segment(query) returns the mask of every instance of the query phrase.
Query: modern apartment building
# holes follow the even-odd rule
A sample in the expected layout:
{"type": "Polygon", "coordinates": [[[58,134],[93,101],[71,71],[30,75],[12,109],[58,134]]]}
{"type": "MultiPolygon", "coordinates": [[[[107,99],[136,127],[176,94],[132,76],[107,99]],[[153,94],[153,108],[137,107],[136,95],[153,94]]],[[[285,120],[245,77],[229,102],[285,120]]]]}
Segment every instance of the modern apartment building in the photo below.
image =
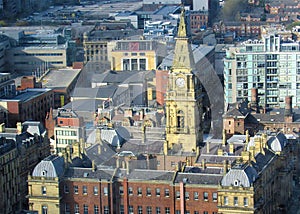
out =
{"type": "Polygon", "coordinates": [[[280,36],[275,33],[270,33],[267,35],[263,35],[262,40],[249,40],[235,47],[229,47],[226,52],[226,56],[224,60],[225,95],[225,102],[227,105],[245,99],[251,100],[251,88],[257,88],[258,93],[259,106],[264,108],[275,107],[285,107],[285,96],[292,96],[292,103],[296,106],[300,106],[300,85],[299,81],[300,77],[300,48],[299,43],[291,41],[283,41],[280,36]]]}
{"type": "Polygon", "coordinates": [[[10,46],[9,37],[8,37],[4,35],[0,35],[0,72],[6,72],[7,70],[6,56],[5,58],[6,51],[12,46],[10,46]]]}

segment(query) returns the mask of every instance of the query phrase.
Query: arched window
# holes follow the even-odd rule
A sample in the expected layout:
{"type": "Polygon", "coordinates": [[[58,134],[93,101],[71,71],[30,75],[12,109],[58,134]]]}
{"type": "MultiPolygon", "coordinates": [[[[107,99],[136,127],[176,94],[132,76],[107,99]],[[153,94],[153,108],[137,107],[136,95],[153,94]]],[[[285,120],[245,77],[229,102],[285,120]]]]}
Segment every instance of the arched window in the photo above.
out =
{"type": "Polygon", "coordinates": [[[185,124],[184,123],[184,112],[181,110],[180,109],[177,113],[177,127],[180,128],[184,128],[185,124]]]}

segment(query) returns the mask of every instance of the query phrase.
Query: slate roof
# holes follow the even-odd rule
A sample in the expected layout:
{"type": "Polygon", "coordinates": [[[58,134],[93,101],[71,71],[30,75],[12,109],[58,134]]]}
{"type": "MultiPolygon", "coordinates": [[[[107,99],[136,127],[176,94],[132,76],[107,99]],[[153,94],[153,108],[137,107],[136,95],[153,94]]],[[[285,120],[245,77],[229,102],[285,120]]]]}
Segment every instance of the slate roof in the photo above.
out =
{"type": "Polygon", "coordinates": [[[262,171],[265,166],[267,166],[270,161],[276,156],[275,153],[268,149],[264,148],[263,151],[264,149],[264,153],[265,154],[261,153],[256,154],[255,158],[256,162],[253,162],[251,163],[254,168],[255,168],[258,173],[258,174],[262,171]]]}
{"type": "Polygon", "coordinates": [[[63,107],[67,109],[72,109],[73,111],[77,111],[78,114],[78,111],[91,112],[95,112],[99,105],[100,106],[101,106],[103,101],[102,100],[98,100],[90,98],[91,99],[87,99],[75,100],[71,102],[70,102],[63,107]]]}
{"type": "Polygon", "coordinates": [[[39,164],[37,164],[32,173],[32,176],[43,177],[53,178],[60,177],[63,175],[64,171],[64,158],[60,156],[52,155],[51,155],[46,158],[42,160],[39,164]]]}
{"type": "Polygon", "coordinates": [[[175,172],[173,171],[154,170],[151,170],[135,169],[126,176],[128,179],[129,180],[148,180],[165,181],[169,181],[171,182],[174,176],[175,172]]]}
{"type": "Polygon", "coordinates": [[[287,143],[287,139],[285,135],[283,133],[279,132],[276,136],[272,136],[268,139],[267,143],[270,149],[271,149],[275,152],[281,152],[286,145],[287,143]]]}
{"type": "Polygon", "coordinates": [[[185,173],[198,173],[213,174],[221,174],[223,170],[221,169],[223,168],[202,168],[194,166],[193,167],[189,166],[187,167],[185,167],[184,170],[185,173]]]}
{"type": "Polygon", "coordinates": [[[96,88],[80,88],[76,87],[72,94],[72,97],[75,98],[85,98],[104,99],[108,98],[113,97],[114,94],[118,87],[114,85],[106,85],[96,88]]]}
{"type": "Polygon", "coordinates": [[[222,116],[225,118],[230,117],[228,118],[235,117],[243,117],[244,119],[245,115],[243,114],[242,113],[242,112],[235,108],[233,108],[229,110],[222,116]]]}
{"type": "MultiPolygon", "coordinates": [[[[120,126],[115,129],[113,128],[99,128],[101,129],[101,133],[100,135],[102,140],[110,144],[115,147],[120,146],[128,139],[130,138],[130,134],[127,130],[127,129],[121,126],[120,126]]],[[[89,135],[87,141],[87,143],[94,144],[96,140],[96,130],[93,130],[89,135]]]]}
{"type": "Polygon", "coordinates": [[[133,78],[135,79],[137,74],[137,73],[141,73],[138,71],[107,71],[102,74],[97,74],[93,75],[93,79],[92,82],[104,83],[111,84],[118,84],[126,82],[124,81],[128,82],[128,79],[133,78]]]}
{"type": "Polygon", "coordinates": [[[256,170],[251,166],[247,164],[239,164],[241,165],[236,165],[232,167],[229,171],[223,178],[221,182],[221,185],[224,186],[237,186],[250,187],[254,183],[258,176],[258,174],[256,170]]]}
{"type": "Polygon", "coordinates": [[[172,14],[178,12],[176,13],[180,13],[181,7],[182,6],[174,5],[165,5],[155,11],[153,14],[158,15],[165,15],[165,16],[170,14],[170,13],[172,14]]]}
{"type": "Polygon", "coordinates": [[[131,139],[128,141],[122,146],[120,151],[130,151],[134,153],[135,154],[142,154],[146,153],[151,154],[161,154],[163,149],[163,145],[164,141],[162,140],[148,140],[144,143],[143,144],[142,139],[131,139]]]}
{"type": "Polygon", "coordinates": [[[105,143],[101,144],[97,143],[91,146],[86,149],[86,154],[89,158],[89,159],[94,161],[96,166],[105,165],[109,164],[113,166],[115,165],[114,155],[116,154],[115,150],[105,143]],[[100,147],[102,147],[102,151],[101,154],[99,153],[100,147]]]}
{"type": "Polygon", "coordinates": [[[212,185],[218,185],[221,180],[223,176],[222,174],[213,174],[195,173],[183,173],[179,172],[176,177],[174,183],[177,183],[184,182],[187,184],[195,184],[212,185]]]}
{"type": "Polygon", "coordinates": [[[88,179],[107,180],[111,180],[114,173],[114,169],[98,169],[93,171],[91,168],[90,168],[71,167],[66,170],[65,175],[66,178],[73,178],[88,179]]]}
{"type": "Polygon", "coordinates": [[[23,133],[25,131],[29,133],[34,136],[36,134],[40,136],[44,136],[46,134],[46,130],[42,123],[41,122],[33,121],[27,121],[23,123],[22,124],[22,129],[23,133]]]}

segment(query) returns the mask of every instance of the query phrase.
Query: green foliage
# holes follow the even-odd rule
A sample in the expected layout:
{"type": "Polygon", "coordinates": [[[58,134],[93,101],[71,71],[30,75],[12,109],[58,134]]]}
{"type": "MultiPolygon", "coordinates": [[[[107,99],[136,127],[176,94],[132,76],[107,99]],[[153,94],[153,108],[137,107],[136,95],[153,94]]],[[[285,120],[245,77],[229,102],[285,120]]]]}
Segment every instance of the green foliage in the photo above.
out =
{"type": "Polygon", "coordinates": [[[28,24],[28,22],[26,21],[18,21],[17,23],[16,21],[16,26],[27,26],[28,24]]]}
{"type": "Polygon", "coordinates": [[[228,20],[233,21],[237,18],[239,17],[239,12],[245,9],[248,5],[248,1],[246,0],[226,0],[223,8],[222,9],[222,15],[224,20],[228,20]]]}
{"type": "Polygon", "coordinates": [[[0,26],[2,27],[7,26],[7,24],[4,20],[0,20],[0,26]]]}

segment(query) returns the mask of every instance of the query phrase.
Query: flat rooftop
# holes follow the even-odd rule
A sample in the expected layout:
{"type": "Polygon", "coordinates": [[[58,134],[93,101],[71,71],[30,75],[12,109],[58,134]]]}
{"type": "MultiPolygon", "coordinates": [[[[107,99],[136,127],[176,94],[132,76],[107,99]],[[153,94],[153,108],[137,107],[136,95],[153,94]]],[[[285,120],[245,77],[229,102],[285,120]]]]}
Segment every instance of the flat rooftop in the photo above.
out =
{"type": "Polygon", "coordinates": [[[65,88],[69,86],[78,75],[80,73],[81,69],[76,69],[67,68],[63,69],[59,69],[51,70],[47,75],[42,78],[42,81],[43,87],[48,88],[65,88]]]}
{"type": "Polygon", "coordinates": [[[34,89],[26,89],[26,90],[21,92],[14,97],[10,98],[1,99],[0,102],[4,101],[18,101],[25,102],[35,98],[41,95],[50,91],[52,90],[50,89],[46,89],[36,88],[34,89]]]}

